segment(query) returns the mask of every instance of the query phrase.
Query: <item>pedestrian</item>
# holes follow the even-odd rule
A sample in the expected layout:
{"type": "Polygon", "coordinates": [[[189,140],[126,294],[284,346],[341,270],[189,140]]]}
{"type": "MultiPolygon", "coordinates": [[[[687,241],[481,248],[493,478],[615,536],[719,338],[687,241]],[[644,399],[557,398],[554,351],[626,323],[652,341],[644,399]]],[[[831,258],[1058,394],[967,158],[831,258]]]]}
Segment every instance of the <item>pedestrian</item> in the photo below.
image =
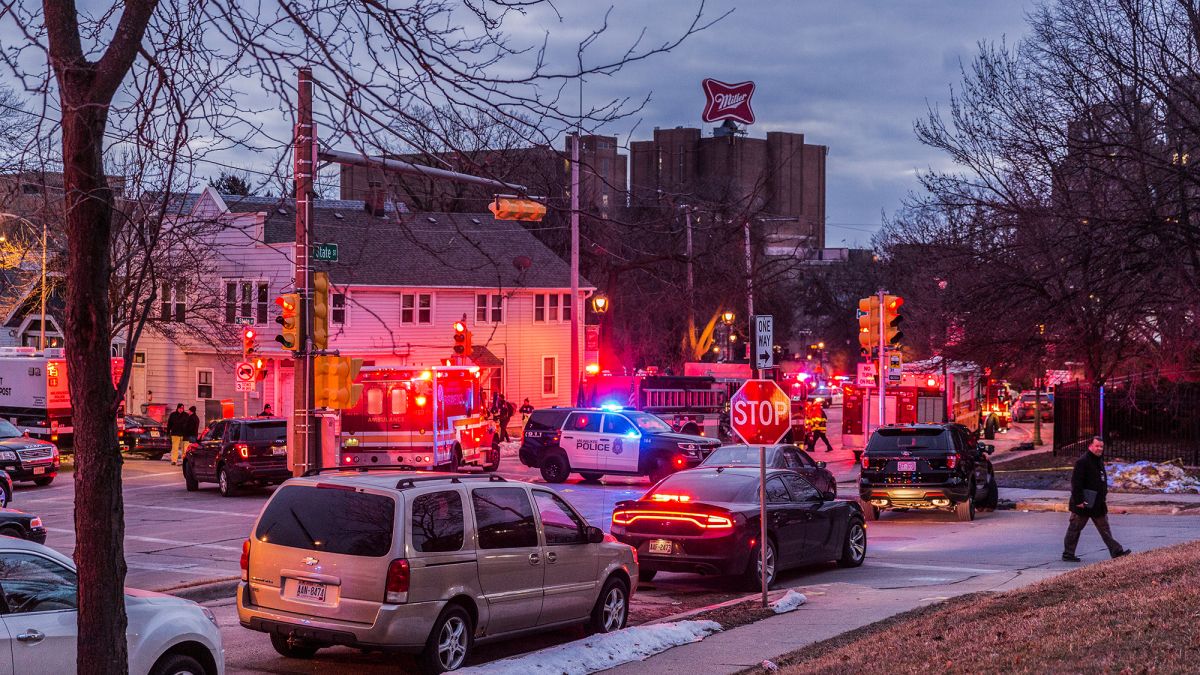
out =
{"type": "Polygon", "coordinates": [[[175,411],[170,414],[167,421],[167,432],[170,438],[171,444],[171,464],[176,465],[179,463],[181,450],[187,430],[187,424],[188,416],[184,409],[184,403],[178,403],[175,411]]]}
{"type": "Polygon", "coordinates": [[[262,411],[258,415],[258,417],[273,417],[274,415],[272,405],[268,403],[264,405],[262,411]]]}
{"type": "Polygon", "coordinates": [[[1104,441],[1097,436],[1092,438],[1085,453],[1075,463],[1071,480],[1072,485],[1069,508],[1071,514],[1068,528],[1064,541],[1062,560],[1070,562],[1082,562],[1075,552],[1080,536],[1088,521],[1092,521],[1113,558],[1124,556],[1131,552],[1116,541],[1112,534],[1107,518],[1107,477],[1103,459],[1104,441]]]}
{"type": "Polygon", "coordinates": [[[185,436],[186,441],[195,443],[198,439],[200,424],[200,420],[197,413],[197,408],[191,405],[187,419],[187,426],[185,436]]]}
{"type": "Polygon", "coordinates": [[[505,400],[502,393],[499,398],[497,415],[499,426],[500,442],[507,442],[511,440],[508,433],[508,425],[513,415],[514,409],[511,403],[505,400]]]}
{"type": "Polygon", "coordinates": [[[528,397],[526,397],[523,402],[519,410],[522,416],[522,421],[525,421],[532,412],[534,408],[533,408],[528,397]]]}
{"type": "Polygon", "coordinates": [[[832,452],[832,447],[826,434],[827,428],[827,417],[824,411],[824,406],[822,402],[817,402],[813,409],[812,416],[808,421],[810,429],[810,433],[808,445],[808,452],[812,453],[815,449],[818,440],[824,441],[826,448],[826,452],[832,452]]]}

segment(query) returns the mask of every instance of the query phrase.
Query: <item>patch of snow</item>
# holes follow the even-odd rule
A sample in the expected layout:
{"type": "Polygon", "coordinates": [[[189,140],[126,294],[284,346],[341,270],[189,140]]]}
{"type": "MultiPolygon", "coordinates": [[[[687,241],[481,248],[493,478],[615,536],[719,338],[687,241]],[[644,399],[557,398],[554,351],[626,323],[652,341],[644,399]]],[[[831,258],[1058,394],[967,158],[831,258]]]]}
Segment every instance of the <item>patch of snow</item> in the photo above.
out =
{"type": "Polygon", "coordinates": [[[776,614],[785,613],[796,609],[806,603],[807,599],[805,595],[794,590],[789,589],[783,597],[770,605],[776,614]]]}
{"type": "Polygon", "coordinates": [[[625,663],[642,660],[676,646],[699,641],[723,628],[714,621],[684,621],[634,626],[610,633],[597,635],[519,656],[465,669],[457,672],[493,675],[524,675],[536,673],[551,675],[582,675],[612,668],[625,663]]]}
{"type": "Polygon", "coordinates": [[[501,442],[500,444],[501,457],[519,457],[519,450],[521,443],[520,441],[510,441],[508,442],[501,442]]]}
{"type": "Polygon", "coordinates": [[[1149,489],[1169,493],[1200,493],[1200,480],[1190,475],[1182,468],[1173,464],[1159,464],[1147,461],[1139,461],[1131,463],[1112,463],[1107,466],[1109,486],[1113,488],[1134,489],[1149,489]]]}
{"type": "Polygon", "coordinates": [[[761,667],[768,672],[777,672],[779,669],[778,665],[769,660],[764,660],[760,663],[760,667],[761,667]]]}

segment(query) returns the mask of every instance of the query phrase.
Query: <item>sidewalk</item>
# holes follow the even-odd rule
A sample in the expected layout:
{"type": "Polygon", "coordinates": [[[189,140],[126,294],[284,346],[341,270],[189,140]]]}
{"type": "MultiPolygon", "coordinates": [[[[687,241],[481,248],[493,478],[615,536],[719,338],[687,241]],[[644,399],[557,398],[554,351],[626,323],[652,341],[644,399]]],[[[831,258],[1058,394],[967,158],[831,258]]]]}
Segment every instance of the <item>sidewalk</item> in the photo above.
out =
{"type": "MultiPolygon", "coordinates": [[[[1109,512],[1118,514],[1125,513],[1175,515],[1200,515],[1200,494],[1136,493],[1119,493],[1109,491],[1106,499],[1109,512]]],[[[1043,490],[1016,488],[1001,488],[1000,499],[1014,502],[1016,510],[1027,511],[1051,511],[1066,512],[1071,492],[1064,490],[1043,490]]]]}

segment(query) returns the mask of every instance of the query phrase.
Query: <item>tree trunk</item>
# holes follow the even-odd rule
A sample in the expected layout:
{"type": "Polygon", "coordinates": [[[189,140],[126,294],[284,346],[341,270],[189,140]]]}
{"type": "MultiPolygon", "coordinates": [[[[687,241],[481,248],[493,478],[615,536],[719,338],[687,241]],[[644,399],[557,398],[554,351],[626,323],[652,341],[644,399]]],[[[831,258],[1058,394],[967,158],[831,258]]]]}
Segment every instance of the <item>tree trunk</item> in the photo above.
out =
{"type": "Polygon", "coordinates": [[[69,243],[67,276],[66,355],[73,416],[76,490],[74,518],[77,544],[73,555],[79,571],[77,673],[107,674],[127,672],[126,617],[123,592],[126,570],[123,547],[124,523],[121,465],[116,426],[117,395],[112,381],[110,362],[109,247],[111,232],[113,197],[102,168],[103,134],[106,124],[107,106],[72,106],[63,98],[63,144],[66,221],[69,243]]]}

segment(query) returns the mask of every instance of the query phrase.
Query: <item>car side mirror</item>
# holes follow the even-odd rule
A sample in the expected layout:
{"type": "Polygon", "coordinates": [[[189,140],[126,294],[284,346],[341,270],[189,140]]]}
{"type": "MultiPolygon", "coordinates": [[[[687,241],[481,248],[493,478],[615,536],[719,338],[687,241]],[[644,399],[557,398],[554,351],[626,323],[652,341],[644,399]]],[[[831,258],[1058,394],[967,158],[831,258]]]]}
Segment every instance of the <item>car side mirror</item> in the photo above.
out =
{"type": "Polygon", "coordinates": [[[832,501],[836,499],[836,494],[831,491],[821,492],[821,499],[825,501],[832,501]]]}
{"type": "Polygon", "coordinates": [[[991,444],[980,444],[981,449],[987,454],[990,455],[995,452],[995,446],[991,444]]]}
{"type": "Polygon", "coordinates": [[[586,532],[588,544],[598,544],[603,542],[604,538],[604,533],[600,528],[593,526],[587,526],[586,532]]]}
{"type": "Polygon", "coordinates": [[[825,469],[827,467],[827,463],[824,461],[817,461],[815,464],[817,468],[821,469],[825,469]]]}

